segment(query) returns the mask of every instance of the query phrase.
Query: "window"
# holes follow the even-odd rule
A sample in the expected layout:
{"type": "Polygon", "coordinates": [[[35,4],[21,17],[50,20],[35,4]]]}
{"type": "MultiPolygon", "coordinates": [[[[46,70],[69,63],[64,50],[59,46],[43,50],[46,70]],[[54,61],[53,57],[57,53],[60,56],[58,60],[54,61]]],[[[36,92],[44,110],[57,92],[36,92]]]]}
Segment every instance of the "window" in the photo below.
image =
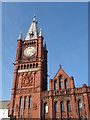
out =
{"type": "Polygon", "coordinates": [[[61,111],[64,112],[65,111],[64,102],[62,100],[61,105],[61,111]]]}
{"type": "Polygon", "coordinates": [[[25,100],[24,107],[26,110],[27,106],[27,97],[25,95],[25,100]]]}
{"type": "Polygon", "coordinates": [[[30,68],[32,68],[32,64],[30,64],[30,68]]]}
{"type": "Polygon", "coordinates": [[[48,113],[48,106],[46,102],[45,107],[45,113],[48,113]]]}
{"type": "Polygon", "coordinates": [[[58,90],[58,85],[56,80],[54,83],[54,90],[58,90]]]}
{"type": "Polygon", "coordinates": [[[57,101],[55,104],[55,113],[59,112],[58,105],[57,101]]]}
{"type": "Polygon", "coordinates": [[[60,88],[62,91],[63,87],[63,79],[60,75],[59,79],[60,83],[60,88]]]}
{"type": "Polygon", "coordinates": [[[65,83],[65,89],[66,89],[70,88],[68,86],[68,82],[66,78],[65,83]]]}
{"type": "Polygon", "coordinates": [[[81,115],[80,120],[83,120],[83,116],[82,117],[81,115]]]}
{"type": "Polygon", "coordinates": [[[36,68],[38,68],[38,63],[36,63],[36,68]]]}
{"type": "Polygon", "coordinates": [[[35,64],[33,64],[33,68],[35,68],[35,64]]]}
{"type": "Polygon", "coordinates": [[[82,105],[81,100],[78,101],[78,106],[80,112],[82,109],[82,105]]]}
{"type": "Polygon", "coordinates": [[[67,103],[67,108],[70,113],[71,111],[71,105],[69,100],[67,103]]]}
{"type": "Polygon", "coordinates": [[[23,100],[21,96],[20,101],[20,108],[22,108],[23,104],[23,100]]]}
{"type": "Polygon", "coordinates": [[[32,99],[30,95],[29,100],[29,107],[31,110],[32,104],[32,99]]]}
{"type": "Polygon", "coordinates": [[[29,64],[27,64],[27,68],[29,69],[29,64]]]}

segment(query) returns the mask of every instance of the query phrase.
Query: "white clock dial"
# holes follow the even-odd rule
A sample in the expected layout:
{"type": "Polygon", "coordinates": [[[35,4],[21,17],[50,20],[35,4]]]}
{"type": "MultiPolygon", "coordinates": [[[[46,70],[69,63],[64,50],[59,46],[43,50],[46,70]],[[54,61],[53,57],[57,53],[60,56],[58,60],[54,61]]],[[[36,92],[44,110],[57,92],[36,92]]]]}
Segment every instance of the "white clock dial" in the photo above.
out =
{"type": "Polygon", "coordinates": [[[24,55],[28,57],[30,57],[35,54],[36,50],[34,47],[27,47],[24,51],[24,55]]]}

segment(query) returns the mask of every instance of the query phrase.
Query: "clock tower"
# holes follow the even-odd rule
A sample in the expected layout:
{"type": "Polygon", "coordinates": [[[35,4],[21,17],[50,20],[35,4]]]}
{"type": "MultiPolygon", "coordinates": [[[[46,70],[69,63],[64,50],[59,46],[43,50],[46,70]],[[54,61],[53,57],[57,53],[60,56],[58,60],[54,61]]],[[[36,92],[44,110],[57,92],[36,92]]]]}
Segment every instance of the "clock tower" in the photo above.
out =
{"type": "Polygon", "coordinates": [[[33,20],[27,33],[24,40],[22,40],[22,34],[21,32],[17,41],[17,48],[15,64],[13,82],[12,91],[10,105],[9,116],[17,118],[41,118],[41,98],[41,92],[43,91],[47,91],[47,50],[46,45],[45,43],[43,47],[43,37],[41,28],[39,33],[39,30],[38,32],[37,22],[35,16],[34,16],[33,20]]]}

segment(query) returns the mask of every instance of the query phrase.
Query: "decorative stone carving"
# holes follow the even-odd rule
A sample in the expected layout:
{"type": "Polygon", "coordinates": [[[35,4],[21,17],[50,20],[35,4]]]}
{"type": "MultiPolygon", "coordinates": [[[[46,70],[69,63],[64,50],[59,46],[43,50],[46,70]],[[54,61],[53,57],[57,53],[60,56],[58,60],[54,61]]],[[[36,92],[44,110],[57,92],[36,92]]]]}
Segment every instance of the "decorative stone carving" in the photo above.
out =
{"type": "Polygon", "coordinates": [[[33,110],[36,110],[37,108],[37,104],[35,102],[33,105],[33,110]]]}
{"type": "Polygon", "coordinates": [[[22,81],[22,87],[34,86],[33,85],[33,75],[29,73],[25,73],[23,76],[22,81]]]}

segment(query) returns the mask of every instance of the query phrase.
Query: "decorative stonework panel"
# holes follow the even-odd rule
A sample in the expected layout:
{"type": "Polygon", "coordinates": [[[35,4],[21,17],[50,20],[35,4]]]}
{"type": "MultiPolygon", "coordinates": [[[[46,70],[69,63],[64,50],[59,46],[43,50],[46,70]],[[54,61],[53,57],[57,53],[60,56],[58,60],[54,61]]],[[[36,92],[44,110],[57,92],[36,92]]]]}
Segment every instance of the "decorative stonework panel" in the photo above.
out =
{"type": "Polygon", "coordinates": [[[29,73],[25,73],[22,78],[22,87],[34,86],[33,85],[33,75],[29,73]]]}

